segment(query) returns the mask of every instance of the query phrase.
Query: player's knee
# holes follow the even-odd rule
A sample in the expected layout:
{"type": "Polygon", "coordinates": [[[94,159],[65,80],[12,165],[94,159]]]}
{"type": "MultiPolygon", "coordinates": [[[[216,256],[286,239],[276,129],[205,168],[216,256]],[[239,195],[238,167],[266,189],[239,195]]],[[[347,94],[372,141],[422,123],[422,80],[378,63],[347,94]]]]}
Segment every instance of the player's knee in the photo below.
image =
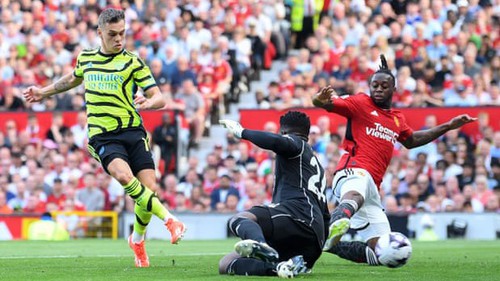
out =
{"type": "Polygon", "coordinates": [[[379,239],[379,237],[374,237],[372,238],[367,241],[367,245],[372,249],[375,250],[375,248],[379,239]]]}
{"type": "Polygon", "coordinates": [[[256,221],[255,215],[251,214],[253,213],[246,212],[242,212],[240,213],[239,213],[230,218],[230,219],[228,222],[228,226],[231,231],[236,235],[237,235],[236,230],[237,226],[243,221],[245,220],[249,220],[256,221]]]}
{"type": "Polygon", "coordinates": [[[233,261],[238,257],[231,253],[221,258],[221,260],[219,262],[219,274],[228,274],[228,268],[233,261]]]}
{"type": "Polygon", "coordinates": [[[237,235],[236,230],[237,227],[243,218],[239,217],[236,215],[232,217],[231,217],[228,222],[228,226],[231,231],[233,234],[237,235]]]}
{"type": "Polygon", "coordinates": [[[348,191],[350,192],[345,193],[342,199],[354,200],[358,205],[360,207],[363,205],[364,201],[364,196],[359,192],[354,190],[348,191]]]}
{"type": "Polygon", "coordinates": [[[121,185],[125,185],[129,183],[133,178],[134,177],[132,173],[123,169],[118,169],[114,171],[110,171],[110,173],[121,185]]]}

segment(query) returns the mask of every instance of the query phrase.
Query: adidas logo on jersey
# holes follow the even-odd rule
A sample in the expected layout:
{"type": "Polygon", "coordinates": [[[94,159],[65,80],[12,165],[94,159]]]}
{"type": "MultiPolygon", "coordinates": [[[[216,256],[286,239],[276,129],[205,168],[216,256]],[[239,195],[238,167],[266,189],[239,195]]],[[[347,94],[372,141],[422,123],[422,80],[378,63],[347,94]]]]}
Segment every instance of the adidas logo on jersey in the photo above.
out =
{"type": "Polygon", "coordinates": [[[374,116],[378,116],[377,117],[379,116],[376,110],[375,110],[370,113],[370,114],[374,116]]]}

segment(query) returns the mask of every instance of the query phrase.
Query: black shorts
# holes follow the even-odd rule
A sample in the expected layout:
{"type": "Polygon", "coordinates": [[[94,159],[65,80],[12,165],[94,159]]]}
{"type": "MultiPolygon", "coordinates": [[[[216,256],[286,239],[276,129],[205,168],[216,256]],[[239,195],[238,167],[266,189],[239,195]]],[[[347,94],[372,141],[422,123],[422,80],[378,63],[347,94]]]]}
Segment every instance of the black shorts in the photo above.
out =
{"type": "Polygon", "coordinates": [[[99,161],[106,172],[109,173],[107,167],[112,160],[116,158],[122,159],[128,163],[134,175],[137,175],[138,172],[145,169],[155,169],[155,167],[149,143],[149,139],[144,129],[140,128],[121,130],[116,133],[107,133],[96,135],[89,140],[89,151],[95,159],[99,161]]]}
{"type": "Polygon", "coordinates": [[[292,217],[280,204],[275,207],[263,206],[255,206],[247,211],[257,216],[257,222],[260,226],[262,230],[267,243],[279,253],[280,260],[287,260],[292,257],[298,255],[303,255],[304,259],[307,263],[307,268],[312,268],[317,259],[321,256],[322,250],[317,241],[318,239],[313,229],[302,222],[292,217]]]}

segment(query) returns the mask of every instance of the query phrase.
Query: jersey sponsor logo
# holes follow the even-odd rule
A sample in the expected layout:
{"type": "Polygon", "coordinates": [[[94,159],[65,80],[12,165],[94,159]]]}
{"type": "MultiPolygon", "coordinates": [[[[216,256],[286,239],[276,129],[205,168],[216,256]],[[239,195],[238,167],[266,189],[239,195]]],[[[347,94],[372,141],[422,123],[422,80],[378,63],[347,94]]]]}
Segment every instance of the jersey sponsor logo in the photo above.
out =
{"type": "Polygon", "coordinates": [[[374,116],[378,116],[377,117],[379,116],[376,110],[375,110],[370,113],[370,114],[374,116]]]}
{"type": "Polygon", "coordinates": [[[366,127],[366,133],[367,135],[391,142],[393,144],[395,144],[399,135],[399,134],[395,132],[390,129],[385,127],[378,123],[374,123],[375,127],[374,128],[366,127]]]}
{"type": "Polygon", "coordinates": [[[118,90],[125,80],[123,76],[112,73],[93,73],[91,74],[87,74],[85,77],[86,84],[85,85],[87,89],[92,90],[118,90]]]}

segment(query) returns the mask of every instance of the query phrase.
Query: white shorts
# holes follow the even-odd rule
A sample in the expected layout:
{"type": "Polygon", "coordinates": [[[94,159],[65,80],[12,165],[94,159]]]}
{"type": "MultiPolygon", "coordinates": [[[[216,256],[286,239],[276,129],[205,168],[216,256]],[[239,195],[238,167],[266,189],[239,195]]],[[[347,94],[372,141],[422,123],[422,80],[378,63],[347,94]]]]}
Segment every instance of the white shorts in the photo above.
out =
{"type": "Polygon", "coordinates": [[[360,168],[349,168],[337,171],[333,179],[332,187],[335,198],[340,202],[341,198],[349,191],[355,191],[361,194],[364,199],[364,204],[358,210],[351,219],[351,228],[357,230],[362,239],[366,241],[374,237],[378,237],[391,231],[389,222],[383,208],[377,187],[368,171],[360,168]]]}

